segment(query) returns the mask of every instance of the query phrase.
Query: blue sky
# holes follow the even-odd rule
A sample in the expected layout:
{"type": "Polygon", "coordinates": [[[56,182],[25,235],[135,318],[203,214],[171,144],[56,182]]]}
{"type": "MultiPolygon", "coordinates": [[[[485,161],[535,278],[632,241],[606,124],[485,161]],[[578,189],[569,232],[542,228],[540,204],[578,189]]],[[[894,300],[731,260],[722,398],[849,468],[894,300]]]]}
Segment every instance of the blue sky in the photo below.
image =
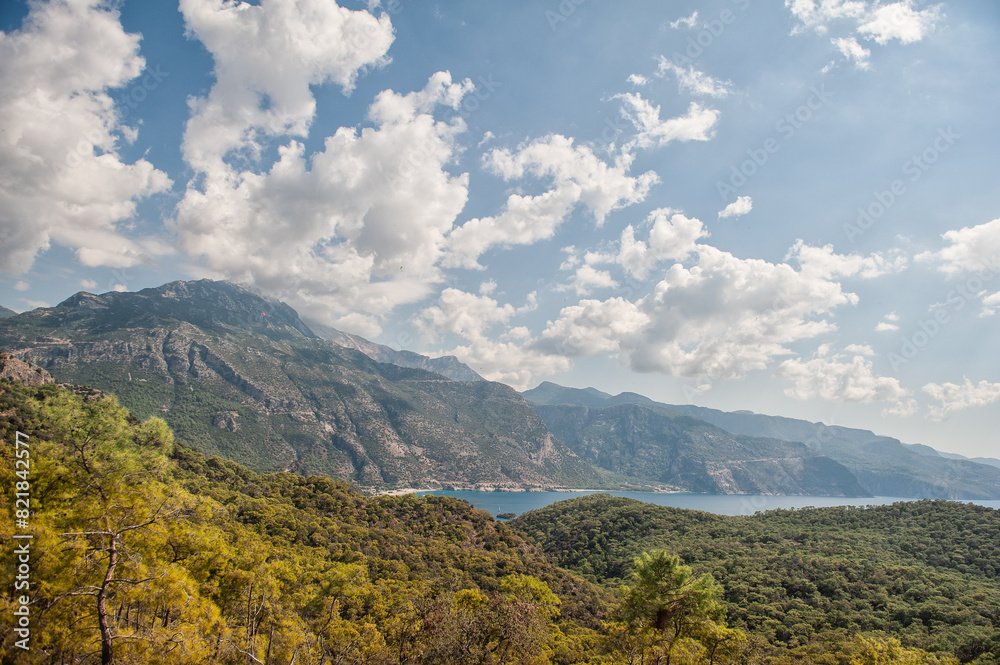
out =
{"type": "Polygon", "coordinates": [[[675,2],[583,0],[489,3],[181,0],[177,2],[66,0],[0,4],[0,303],[18,311],[57,303],[77,291],[137,290],[177,279],[226,278],[288,302],[308,317],[398,348],[457,356],[484,375],[525,390],[543,380],[613,392],[632,390],[668,402],[750,410],[858,427],[964,454],[996,456],[1000,370],[995,344],[1000,328],[1000,191],[997,185],[1000,6],[993,2],[830,0],[675,2]]]}

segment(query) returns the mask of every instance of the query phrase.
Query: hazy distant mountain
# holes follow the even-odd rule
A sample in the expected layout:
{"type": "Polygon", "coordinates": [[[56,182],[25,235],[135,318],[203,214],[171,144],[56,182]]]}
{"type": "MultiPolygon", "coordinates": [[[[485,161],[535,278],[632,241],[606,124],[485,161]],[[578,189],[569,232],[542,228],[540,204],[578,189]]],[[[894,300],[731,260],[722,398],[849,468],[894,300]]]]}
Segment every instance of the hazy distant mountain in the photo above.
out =
{"type": "Polygon", "coordinates": [[[965,460],[1000,468],[1000,459],[981,457],[977,457],[971,458],[958,454],[939,451],[923,444],[903,444],[910,447],[919,454],[942,457],[948,459],[965,460]]]}
{"type": "Polygon", "coordinates": [[[2,306],[0,306],[0,319],[15,316],[17,312],[2,306]]]}
{"type": "Polygon", "coordinates": [[[874,495],[917,498],[1000,499],[1000,467],[965,459],[953,459],[925,446],[918,448],[869,431],[753,413],[748,411],[726,412],[698,406],[662,404],[631,392],[614,396],[592,389],[574,389],[547,382],[522,394],[533,405],[547,405],[609,406],[629,403],[657,406],[677,413],[693,416],[733,434],[777,439],[805,444],[809,449],[833,459],[850,469],[866,492],[874,495]]]}
{"type": "Polygon", "coordinates": [[[485,379],[454,356],[433,358],[405,350],[396,350],[384,345],[372,342],[359,336],[343,332],[325,325],[311,321],[307,324],[318,336],[341,346],[358,350],[376,361],[411,368],[435,372],[455,381],[481,381],[485,379]]]}
{"type": "MultiPolygon", "coordinates": [[[[649,404],[622,403],[603,407],[560,404],[534,406],[550,431],[581,457],[605,469],[651,481],[684,487],[694,491],[713,493],[781,494],[836,496],[869,496],[848,469],[834,460],[811,451],[803,444],[765,438],[734,435],[701,420],[649,404]]],[[[576,395],[586,401],[595,396],[581,392],[576,395]]]]}
{"type": "Polygon", "coordinates": [[[539,417],[511,387],[489,381],[455,382],[430,372],[376,362],[364,354],[318,338],[288,305],[258,296],[231,283],[205,281],[173,283],[135,293],[77,294],[53,308],[40,309],[0,321],[0,348],[43,367],[61,381],[90,385],[114,394],[139,416],[162,415],[181,438],[209,453],[240,461],[257,470],[293,470],[304,473],[323,473],[367,486],[502,486],[507,487],[602,486],[602,475],[552,437],[539,417]]]}

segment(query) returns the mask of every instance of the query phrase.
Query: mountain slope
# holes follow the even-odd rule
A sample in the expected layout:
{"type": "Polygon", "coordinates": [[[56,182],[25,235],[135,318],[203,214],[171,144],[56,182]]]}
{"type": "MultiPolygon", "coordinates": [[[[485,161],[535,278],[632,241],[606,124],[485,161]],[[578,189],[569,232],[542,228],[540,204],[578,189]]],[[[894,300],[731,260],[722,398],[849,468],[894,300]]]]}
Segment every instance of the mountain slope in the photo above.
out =
{"type": "Polygon", "coordinates": [[[6,318],[14,316],[18,313],[0,305],[0,319],[6,318]]]}
{"type": "Polygon", "coordinates": [[[728,412],[690,405],[672,405],[659,403],[634,393],[624,393],[614,396],[592,389],[567,388],[546,382],[534,389],[524,392],[523,396],[534,405],[547,405],[607,406],[631,403],[657,407],[696,418],[736,435],[773,438],[793,443],[804,443],[810,450],[839,462],[853,473],[865,492],[870,495],[921,498],[976,499],[1000,499],[1000,468],[966,459],[950,459],[927,447],[910,446],[892,438],[879,436],[870,431],[815,423],[789,418],[758,414],[746,411],[728,412]]]}
{"type": "Polygon", "coordinates": [[[707,493],[788,494],[835,496],[868,496],[850,472],[835,461],[812,452],[803,444],[763,438],[735,436],[700,420],[653,406],[627,403],[602,408],[564,405],[534,405],[551,432],[584,459],[611,471],[707,493]]]}
{"type": "Polygon", "coordinates": [[[396,350],[384,345],[375,343],[353,334],[343,332],[331,327],[309,321],[309,327],[321,338],[347,348],[351,348],[359,351],[376,361],[415,369],[421,369],[437,373],[455,381],[480,381],[484,380],[479,374],[453,356],[446,356],[433,358],[405,350],[396,350]]]}
{"type": "Polygon", "coordinates": [[[604,486],[600,474],[551,436],[541,420],[512,388],[493,382],[459,383],[426,371],[379,363],[361,353],[318,338],[288,305],[264,299],[230,283],[206,281],[177,282],[135,293],[77,294],[54,308],[40,309],[0,321],[0,348],[45,368],[62,381],[90,385],[115,394],[138,416],[161,415],[181,437],[207,453],[229,458],[261,471],[286,470],[325,474],[375,488],[399,486],[464,487],[513,487],[604,486]]]}

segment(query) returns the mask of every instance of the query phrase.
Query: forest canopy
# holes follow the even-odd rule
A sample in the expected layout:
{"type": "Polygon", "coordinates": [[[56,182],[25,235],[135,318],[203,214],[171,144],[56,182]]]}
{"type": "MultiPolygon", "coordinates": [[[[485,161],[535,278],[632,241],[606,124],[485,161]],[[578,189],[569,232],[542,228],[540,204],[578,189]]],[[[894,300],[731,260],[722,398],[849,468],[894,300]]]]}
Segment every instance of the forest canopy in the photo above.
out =
{"type": "MultiPolygon", "coordinates": [[[[430,496],[372,497],[327,477],[263,473],[189,449],[158,417],[139,422],[109,396],[87,389],[0,383],[0,484],[15,488],[15,434],[22,431],[30,439],[31,651],[18,650],[10,623],[17,600],[9,547],[0,570],[1,663],[98,663],[437,664],[786,663],[1000,663],[997,512],[946,502],[921,502],[868,510],[781,511],[748,518],[727,518],[596,496],[566,501],[505,524],[457,499],[430,496]]],[[[14,506],[6,497],[0,536],[9,542],[15,531],[14,506]]]]}

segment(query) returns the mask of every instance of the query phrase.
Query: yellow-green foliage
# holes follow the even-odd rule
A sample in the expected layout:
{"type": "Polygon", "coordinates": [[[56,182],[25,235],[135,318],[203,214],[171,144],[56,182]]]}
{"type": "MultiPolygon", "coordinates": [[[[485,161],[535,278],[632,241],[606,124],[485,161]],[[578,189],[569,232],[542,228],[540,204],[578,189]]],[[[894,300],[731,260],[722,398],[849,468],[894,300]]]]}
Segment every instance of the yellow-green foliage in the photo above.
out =
{"type": "MultiPolygon", "coordinates": [[[[162,420],[135,421],[111,396],[78,395],[52,385],[33,390],[0,382],[0,487],[14,487],[14,431],[29,433],[31,456],[31,651],[14,648],[10,622],[14,605],[12,564],[6,553],[0,571],[3,663],[236,664],[414,663],[544,664],[578,662],[582,648],[595,644],[597,618],[605,598],[599,589],[551,566],[511,530],[463,502],[439,497],[366,497],[331,479],[283,474],[260,476],[233,463],[207,458],[176,443],[162,420]]],[[[9,543],[13,528],[13,507],[5,496],[0,538],[9,543]]]]}

